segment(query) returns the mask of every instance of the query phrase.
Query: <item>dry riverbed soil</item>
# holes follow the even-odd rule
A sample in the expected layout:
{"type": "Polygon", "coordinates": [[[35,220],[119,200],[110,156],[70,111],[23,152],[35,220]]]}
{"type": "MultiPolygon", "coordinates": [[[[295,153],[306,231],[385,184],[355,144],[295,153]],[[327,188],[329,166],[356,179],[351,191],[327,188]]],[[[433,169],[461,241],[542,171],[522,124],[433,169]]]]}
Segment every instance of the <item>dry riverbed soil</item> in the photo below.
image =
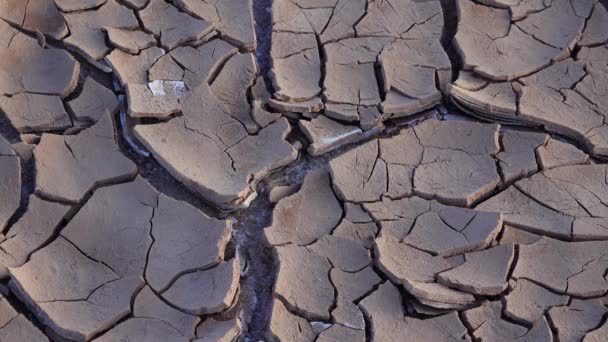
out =
{"type": "Polygon", "coordinates": [[[608,342],[608,3],[594,0],[0,0],[0,342],[76,341],[211,342],[247,341],[377,341],[511,341],[608,342]]]}

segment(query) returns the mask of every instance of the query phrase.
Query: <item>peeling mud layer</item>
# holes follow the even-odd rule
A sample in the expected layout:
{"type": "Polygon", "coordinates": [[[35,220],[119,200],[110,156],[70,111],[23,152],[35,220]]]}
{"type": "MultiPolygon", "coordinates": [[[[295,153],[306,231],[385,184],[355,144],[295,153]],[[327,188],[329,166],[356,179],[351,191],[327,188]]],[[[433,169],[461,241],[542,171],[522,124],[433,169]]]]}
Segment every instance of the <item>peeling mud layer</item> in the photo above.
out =
{"type": "Polygon", "coordinates": [[[608,7],[597,0],[508,1],[432,0],[7,0],[0,5],[0,341],[201,341],[605,341],[608,334],[608,151],[608,7]]]}

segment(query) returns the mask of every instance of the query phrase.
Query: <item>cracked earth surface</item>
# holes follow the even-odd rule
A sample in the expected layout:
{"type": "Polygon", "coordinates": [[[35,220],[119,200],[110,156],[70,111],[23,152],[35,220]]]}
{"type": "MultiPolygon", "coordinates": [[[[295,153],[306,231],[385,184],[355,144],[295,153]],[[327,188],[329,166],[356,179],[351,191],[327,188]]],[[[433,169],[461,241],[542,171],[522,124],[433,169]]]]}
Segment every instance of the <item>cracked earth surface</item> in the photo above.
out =
{"type": "Polygon", "coordinates": [[[0,341],[456,341],[608,341],[608,76],[608,4],[597,0],[427,0],[0,0],[0,341]]]}

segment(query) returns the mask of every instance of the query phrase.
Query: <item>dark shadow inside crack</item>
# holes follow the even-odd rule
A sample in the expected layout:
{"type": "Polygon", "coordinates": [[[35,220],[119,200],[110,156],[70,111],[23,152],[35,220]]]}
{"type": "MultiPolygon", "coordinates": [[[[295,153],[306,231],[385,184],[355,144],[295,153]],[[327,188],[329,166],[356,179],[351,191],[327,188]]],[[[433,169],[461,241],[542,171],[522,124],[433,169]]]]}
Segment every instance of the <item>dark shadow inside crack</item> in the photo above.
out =
{"type": "MultiPolygon", "coordinates": [[[[154,187],[158,191],[174,199],[186,202],[211,217],[219,217],[226,216],[221,211],[195,195],[185,187],[182,183],[177,180],[161,165],[151,156],[143,156],[130,145],[125,139],[123,134],[124,126],[116,124],[117,129],[118,143],[120,150],[136,164],[139,170],[139,175],[154,187]]],[[[121,122],[118,113],[114,119],[115,123],[121,122]]]]}
{"type": "MultiPolygon", "coordinates": [[[[233,212],[236,243],[243,258],[247,263],[242,276],[239,302],[241,306],[244,326],[241,339],[254,341],[265,340],[268,329],[274,296],[274,290],[278,269],[278,256],[275,248],[267,240],[263,230],[272,225],[272,217],[275,204],[271,203],[269,199],[270,190],[276,186],[294,186],[299,188],[304,181],[305,176],[312,171],[326,167],[332,158],[358,146],[358,144],[350,144],[317,157],[313,157],[306,153],[302,153],[296,161],[281,169],[272,172],[256,185],[258,196],[248,208],[233,212]]],[[[298,136],[294,134],[293,139],[298,136]]]]}
{"type": "Polygon", "coordinates": [[[6,139],[10,144],[16,143],[21,141],[20,134],[13,126],[4,112],[0,110],[0,135],[6,139]]]}
{"type": "Polygon", "coordinates": [[[272,64],[270,56],[272,33],[272,21],[271,14],[272,0],[253,0],[253,13],[255,29],[255,33],[257,38],[257,47],[255,51],[256,57],[258,63],[259,73],[264,79],[267,85],[271,85],[269,74],[272,64]]]}
{"type": "Polygon", "coordinates": [[[307,154],[302,154],[299,159],[282,169],[275,170],[257,184],[258,197],[252,202],[249,208],[237,210],[233,214],[235,221],[235,240],[242,257],[247,262],[242,276],[240,298],[244,326],[241,339],[256,341],[266,339],[274,295],[274,289],[278,268],[278,257],[275,249],[267,240],[264,234],[264,229],[271,226],[274,206],[269,199],[269,192],[274,186],[285,185],[300,187],[305,177],[310,171],[326,167],[330,158],[349,148],[345,147],[341,149],[316,158],[311,157],[307,154]]]}
{"type": "Polygon", "coordinates": [[[443,33],[440,41],[444,49],[450,60],[452,67],[452,81],[456,80],[462,67],[463,63],[462,59],[453,43],[453,40],[457,32],[458,23],[457,4],[457,0],[441,0],[440,3],[443,11],[444,21],[443,33]]]}
{"type": "MultiPolygon", "coordinates": [[[[2,233],[8,232],[11,227],[20,219],[27,210],[29,203],[29,199],[30,195],[34,193],[35,189],[35,163],[33,157],[29,160],[23,160],[20,156],[21,174],[21,196],[20,203],[19,207],[7,223],[6,227],[2,233]]],[[[2,122],[0,122],[0,126],[2,126],[2,122]]]]}
{"type": "Polygon", "coordinates": [[[266,240],[262,230],[272,222],[272,205],[265,194],[253,201],[249,209],[235,213],[235,233],[234,238],[239,249],[244,265],[241,277],[239,300],[242,311],[241,316],[243,323],[243,331],[240,338],[254,340],[263,340],[268,326],[272,304],[277,265],[275,252],[266,240]]]}
{"type": "Polygon", "coordinates": [[[3,299],[8,301],[13,308],[17,311],[17,313],[22,315],[30,322],[41,331],[46,332],[48,335],[50,328],[47,332],[46,326],[42,324],[32,311],[27,308],[26,305],[17,298],[16,298],[15,294],[9,292],[8,285],[8,281],[0,282],[0,293],[2,293],[3,299]]]}

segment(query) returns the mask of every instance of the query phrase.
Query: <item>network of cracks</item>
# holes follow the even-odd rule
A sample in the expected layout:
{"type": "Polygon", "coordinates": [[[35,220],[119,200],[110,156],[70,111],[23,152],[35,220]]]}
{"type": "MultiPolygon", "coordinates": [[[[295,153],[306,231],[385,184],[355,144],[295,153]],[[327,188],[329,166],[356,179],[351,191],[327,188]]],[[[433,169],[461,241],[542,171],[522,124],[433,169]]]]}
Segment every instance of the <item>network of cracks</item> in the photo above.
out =
{"type": "Polygon", "coordinates": [[[608,341],[608,334],[608,61],[608,4],[595,0],[425,0],[6,0],[0,8],[0,341],[400,341],[608,341]]]}

